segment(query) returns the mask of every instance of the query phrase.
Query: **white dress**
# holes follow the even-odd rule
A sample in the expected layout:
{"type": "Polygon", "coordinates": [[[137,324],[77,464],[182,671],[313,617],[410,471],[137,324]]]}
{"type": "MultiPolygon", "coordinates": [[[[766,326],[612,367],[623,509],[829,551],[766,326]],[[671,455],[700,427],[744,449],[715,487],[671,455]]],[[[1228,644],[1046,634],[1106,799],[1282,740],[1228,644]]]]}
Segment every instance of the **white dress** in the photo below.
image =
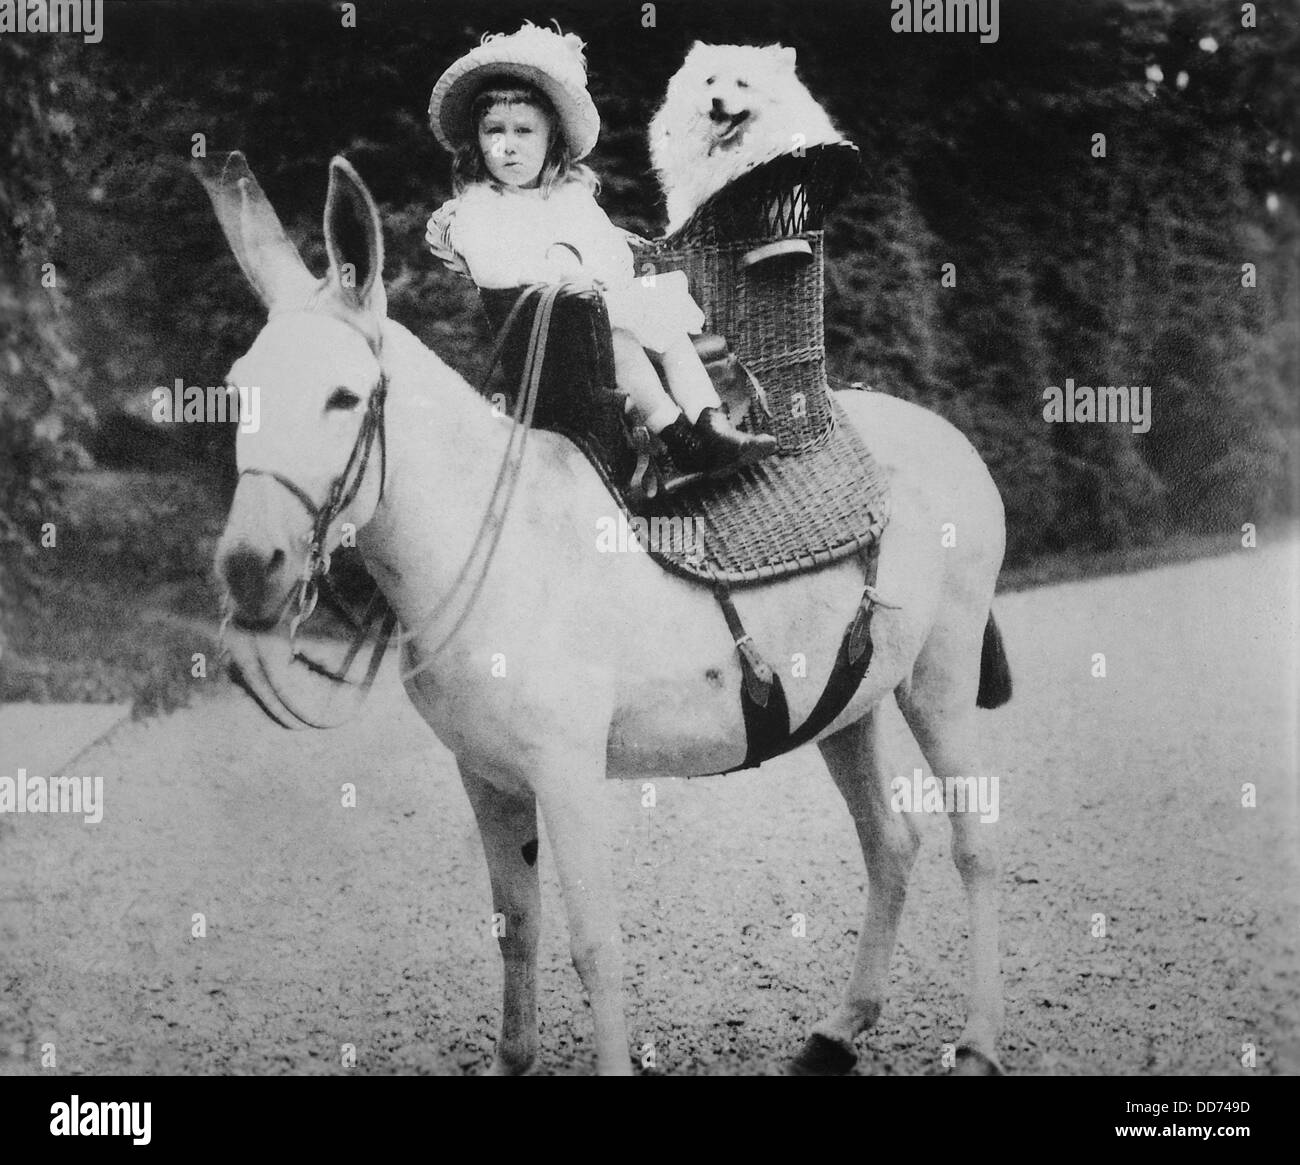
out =
{"type": "Polygon", "coordinates": [[[645,348],[661,353],[678,337],[703,331],[704,315],[689,293],[685,273],[672,272],[643,277],[635,273],[632,252],[622,232],[614,226],[583,184],[574,180],[544,196],[539,189],[504,188],[499,192],[486,184],[475,185],[441,207],[430,219],[427,239],[433,251],[446,261],[446,248],[462,259],[470,277],[481,288],[509,288],[535,282],[553,282],[578,268],[604,285],[603,294],[612,326],[629,330],[645,348]]]}

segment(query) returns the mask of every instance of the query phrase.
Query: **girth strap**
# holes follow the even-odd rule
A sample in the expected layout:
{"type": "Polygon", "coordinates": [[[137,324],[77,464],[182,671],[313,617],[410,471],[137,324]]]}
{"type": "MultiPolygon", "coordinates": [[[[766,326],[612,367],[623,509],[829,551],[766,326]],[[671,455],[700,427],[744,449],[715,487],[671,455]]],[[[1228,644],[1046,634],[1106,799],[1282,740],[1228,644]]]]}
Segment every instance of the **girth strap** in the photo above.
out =
{"type": "Polygon", "coordinates": [[[729,772],[750,768],[811,741],[845,709],[863,680],[874,653],[869,624],[876,605],[893,606],[881,600],[875,589],[879,547],[875,540],[863,552],[866,578],[863,593],[853,617],[848,623],[826,686],[806,721],[795,732],[790,731],[788,706],[779,675],[764,661],[741,623],[725,584],[715,583],[714,590],[736,644],[744,676],[741,693],[742,711],[746,730],[747,750],[744,761],[729,772]]]}
{"type": "Polygon", "coordinates": [[[842,712],[858,689],[872,659],[874,648],[870,632],[871,615],[879,600],[874,588],[879,550],[874,539],[864,554],[866,569],[866,583],[856,611],[846,630],[825,688],[807,719],[782,745],[780,752],[789,751],[812,740],[842,712]]]}
{"type": "Polygon", "coordinates": [[[747,741],[747,753],[739,769],[757,767],[765,758],[779,753],[781,742],[789,735],[789,711],[780,677],[762,657],[742,624],[727,586],[720,581],[714,584],[714,594],[721,607],[736,646],[744,678],[741,691],[741,701],[747,741]]]}

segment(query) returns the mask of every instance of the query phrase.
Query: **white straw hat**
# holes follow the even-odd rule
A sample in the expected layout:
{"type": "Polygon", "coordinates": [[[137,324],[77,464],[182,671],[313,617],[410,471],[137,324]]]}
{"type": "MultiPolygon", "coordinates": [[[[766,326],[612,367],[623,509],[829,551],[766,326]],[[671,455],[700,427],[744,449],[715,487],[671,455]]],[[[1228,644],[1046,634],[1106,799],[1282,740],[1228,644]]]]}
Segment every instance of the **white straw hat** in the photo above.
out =
{"type": "Polygon", "coordinates": [[[575,161],[587,155],[597,142],[600,126],[598,112],[587,90],[586,62],[583,53],[584,43],[574,33],[562,34],[526,21],[514,34],[485,34],[480,45],[453,63],[440,77],[432,92],[429,108],[430,123],[439,142],[449,150],[473,137],[470,115],[473,99],[494,77],[513,77],[531,82],[551,99],[575,161]]]}

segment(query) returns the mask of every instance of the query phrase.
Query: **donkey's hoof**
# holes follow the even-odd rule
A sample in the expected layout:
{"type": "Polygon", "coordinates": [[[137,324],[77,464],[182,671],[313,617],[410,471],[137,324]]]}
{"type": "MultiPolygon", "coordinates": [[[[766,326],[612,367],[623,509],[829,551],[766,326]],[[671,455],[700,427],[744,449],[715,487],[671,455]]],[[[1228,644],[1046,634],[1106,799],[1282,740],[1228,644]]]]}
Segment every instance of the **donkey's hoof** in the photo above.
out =
{"type": "Polygon", "coordinates": [[[956,1049],[956,1063],[951,1074],[958,1076],[1003,1076],[1005,1072],[995,1058],[991,1058],[975,1048],[963,1044],[956,1049]]]}
{"type": "Polygon", "coordinates": [[[483,1076],[524,1076],[534,1074],[535,1059],[531,1058],[524,1060],[507,1060],[495,1055],[492,1062],[483,1070],[479,1074],[483,1076]]]}
{"type": "Polygon", "coordinates": [[[812,1033],[798,1054],[783,1065],[782,1075],[799,1076],[831,1076],[847,1074],[856,1064],[857,1056],[851,1046],[818,1033],[812,1033]]]}

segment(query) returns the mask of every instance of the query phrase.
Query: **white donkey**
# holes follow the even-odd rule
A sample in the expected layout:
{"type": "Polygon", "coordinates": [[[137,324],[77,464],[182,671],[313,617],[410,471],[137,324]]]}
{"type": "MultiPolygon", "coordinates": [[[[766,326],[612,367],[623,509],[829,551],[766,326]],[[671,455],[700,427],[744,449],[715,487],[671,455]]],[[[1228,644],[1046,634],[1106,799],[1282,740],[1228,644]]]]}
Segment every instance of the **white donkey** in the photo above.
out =
{"type": "MultiPolygon", "coordinates": [[[[307,270],[239,154],[206,186],[239,263],[269,311],[268,323],[230,373],[230,383],[263,387],[262,427],[238,436],[240,480],[215,560],[238,628],[266,630],[283,618],[309,555],[310,517],[332,494],[343,506],[326,531],[326,548],[337,545],[344,522],[355,524],[362,554],[408,634],[409,698],[456,760],[481,832],[496,910],[505,916],[503,1014],[492,1074],[523,1074],[537,1058],[538,810],[548,834],[563,891],[574,963],[591,1002],[599,1073],[629,1074],[620,929],[598,786],[605,778],[716,773],[739,764],[746,752],[736,647],[709,589],[665,572],[647,555],[597,553],[598,522],[618,510],[581,451],[557,434],[534,432],[520,464],[518,487],[480,595],[449,639],[442,609],[475,542],[513,426],[405,328],[386,318],[381,221],[369,193],[345,159],[332,160],[324,226],[331,267],[322,281],[307,270]],[[362,463],[351,459],[377,417],[383,449],[362,463]]],[[[874,709],[892,692],[937,778],[981,776],[976,737],[982,650],[999,692],[981,702],[994,707],[1009,695],[1009,676],[989,611],[1004,550],[1004,508],[985,467],[963,435],[931,412],[883,394],[853,391],[839,401],[891,478],[892,516],[880,546],[878,589],[902,605],[873,616],[874,656],[854,699],[816,741],[855,822],[869,876],[866,916],[846,994],[785,1067],[795,1073],[844,1072],[855,1063],[854,1040],[879,1018],[918,833],[911,817],[890,809],[891,764],[874,709]]],[[[862,592],[862,563],[852,557],[838,565],[738,592],[736,605],[768,660],[809,660],[808,684],[786,684],[792,725],[802,723],[819,693],[862,592]]],[[[998,1075],[997,1041],[1003,1017],[998,948],[998,871],[993,826],[960,811],[951,815],[952,853],[969,901],[970,944],[967,1022],[959,1042],[957,1071],[998,1075]]],[[[260,696],[274,709],[276,695],[263,684],[260,696]]]]}

